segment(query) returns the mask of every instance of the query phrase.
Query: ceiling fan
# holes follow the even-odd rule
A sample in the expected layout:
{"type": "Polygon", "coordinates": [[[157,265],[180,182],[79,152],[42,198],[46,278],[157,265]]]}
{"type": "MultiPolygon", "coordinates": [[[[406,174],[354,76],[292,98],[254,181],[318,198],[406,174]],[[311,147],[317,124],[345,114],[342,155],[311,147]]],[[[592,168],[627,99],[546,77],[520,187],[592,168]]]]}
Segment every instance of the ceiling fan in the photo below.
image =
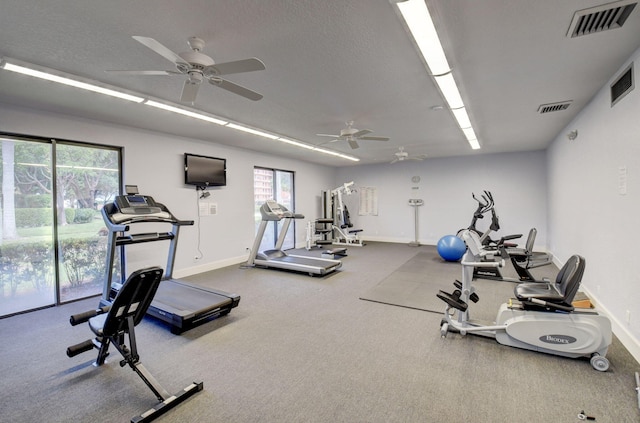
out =
{"type": "Polygon", "coordinates": [[[339,135],[323,134],[316,134],[317,136],[330,137],[334,138],[334,140],[328,142],[328,143],[340,141],[347,141],[352,149],[356,149],[360,147],[356,141],[361,140],[388,141],[390,139],[386,137],[366,136],[369,134],[373,132],[373,131],[365,129],[361,130],[353,128],[353,121],[346,122],[347,127],[341,130],[339,135]]]}
{"type": "Polygon", "coordinates": [[[403,147],[399,147],[399,151],[394,153],[395,157],[390,163],[393,164],[397,162],[408,160],[422,161],[423,160],[428,156],[424,155],[421,155],[411,156],[406,152],[405,152],[403,147]]]}
{"type": "Polygon", "coordinates": [[[166,75],[187,75],[183,88],[180,101],[186,103],[194,103],[200,86],[204,80],[213,85],[254,101],[260,100],[263,96],[259,93],[222,78],[223,75],[263,70],[265,66],[261,60],[254,58],[222,63],[215,63],[213,59],[201,52],[205,44],[203,40],[197,37],[190,37],[187,42],[192,51],[183,52],[178,55],[154,39],[140,36],[132,36],[135,40],[162,56],[174,64],[177,70],[109,70],[105,72],[126,75],[141,75],[145,76],[166,75]]]}

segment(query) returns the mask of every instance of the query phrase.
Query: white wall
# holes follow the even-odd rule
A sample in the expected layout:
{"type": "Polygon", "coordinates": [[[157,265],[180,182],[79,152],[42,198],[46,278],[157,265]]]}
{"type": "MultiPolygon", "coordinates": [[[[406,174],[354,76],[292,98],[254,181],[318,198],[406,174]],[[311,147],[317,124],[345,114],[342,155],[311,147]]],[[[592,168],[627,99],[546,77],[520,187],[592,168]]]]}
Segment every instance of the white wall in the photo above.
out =
{"type": "MultiPolygon", "coordinates": [[[[345,197],[354,225],[363,229],[363,239],[393,242],[408,242],[414,239],[414,209],[407,204],[408,198],[423,198],[426,204],[419,208],[419,241],[434,245],[441,236],[453,233],[469,224],[476,204],[471,197],[472,192],[478,193],[485,189],[493,191],[502,228],[499,234],[526,233],[533,226],[538,227],[537,247],[546,249],[546,181],[545,156],[543,152],[484,155],[379,165],[347,167],[336,169],[206,142],[45,112],[24,109],[0,103],[0,127],[3,131],[31,135],[66,139],[124,147],[124,183],[138,185],[141,193],[150,195],[167,206],[179,219],[197,221],[195,226],[181,228],[174,275],[179,277],[243,261],[253,241],[253,166],[271,167],[296,172],[296,210],[310,219],[321,216],[320,193],[354,179],[357,186],[377,187],[379,199],[379,216],[358,216],[359,198],[357,194],[345,197]],[[228,182],[227,187],[210,189],[211,196],[202,202],[217,203],[218,215],[200,217],[200,227],[198,231],[198,197],[194,188],[183,185],[183,156],[186,152],[227,158],[228,182]],[[203,258],[196,261],[198,234],[203,258]],[[417,184],[411,183],[411,177],[418,175],[422,180],[417,184]]],[[[127,247],[130,268],[148,265],[165,265],[166,249],[158,243],[151,249],[145,244],[127,247]]],[[[304,244],[306,219],[297,225],[297,246],[304,244]]],[[[489,222],[488,217],[478,223],[478,229],[487,229],[489,222]]]]}
{"type": "Polygon", "coordinates": [[[636,357],[640,360],[640,273],[634,259],[637,236],[634,232],[640,213],[640,91],[637,87],[614,106],[610,106],[609,85],[632,60],[636,61],[634,79],[638,77],[640,50],[620,69],[590,103],[554,141],[548,150],[549,208],[549,247],[562,262],[575,253],[584,255],[587,264],[582,286],[595,300],[598,306],[609,314],[616,328],[615,332],[636,357]],[[621,166],[627,168],[627,193],[623,196],[619,192],[621,166]],[[567,139],[566,133],[578,129],[578,138],[572,142],[567,139]]]}
{"type": "MultiPolygon", "coordinates": [[[[178,137],[71,117],[18,108],[0,103],[0,128],[7,132],[72,140],[124,147],[124,180],[126,184],[138,185],[141,193],[152,196],[155,200],[165,204],[178,219],[198,221],[198,199],[195,188],[184,185],[183,156],[185,152],[227,158],[228,186],[210,189],[211,196],[202,202],[217,203],[218,214],[200,217],[200,225],[182,227],[178,244],[174,276],[180,277],[244,261],[247,257],[246,248],[251,247],[254,239],[253,168],[257,166],[269,167],[296,172],[295,181],[296,211],[312,217],[320,214],[320,191],[334,185],[334,176],[331,168],[225,146],[203,141],[178,137]],[[200,236],[202,259],[196,261],[198,232],[200,236]]],[[[166,266],[167,242],[127,246],[129,270],[146,265],[166,266]]],[[[305,221],[300,221],[296,229],[296,241],[299,246],[304,244],[306,233],[305,221]]],[[[132,232],[163,231],[172,229],[166,226],[156,229],[132,229],[132,232]]]]}
{"type": "MultiPolygon", "coordinates": [[[[435,245],[442,236],[455,233],[460,229],[469,225],[477,204],[471,197],[472,191],[479,195],[484,190],[492,191],[502,228],[496,235],[523,234],[522,244],[532,226],[537,228],[536,248],[542,250],[546,248],[547,218],[546,213],[547,203],[546,158],[544,151],[535,152],[480,155],[462,157],[429,159],[420,162],[410,161],[397,163],[340,168],[336,175],[338,184],[354,180],[356,187],[376,187],[379,199],[379,216],[359,216],[359,195],[354,195],[345,198],[354,226],[364,229],[362,239],[392,242],[408,242],[414,239],[414,210],[408,203],[408,198],[422,198],[425,204],[419,208],[419,242],[435,245]],[[417,184],[412,182],[412,176],[419,176],[421,180],[417,184]]],[[[478,221],[477,228],[484,231],[490,225],[490,214],[478,221]]]]}

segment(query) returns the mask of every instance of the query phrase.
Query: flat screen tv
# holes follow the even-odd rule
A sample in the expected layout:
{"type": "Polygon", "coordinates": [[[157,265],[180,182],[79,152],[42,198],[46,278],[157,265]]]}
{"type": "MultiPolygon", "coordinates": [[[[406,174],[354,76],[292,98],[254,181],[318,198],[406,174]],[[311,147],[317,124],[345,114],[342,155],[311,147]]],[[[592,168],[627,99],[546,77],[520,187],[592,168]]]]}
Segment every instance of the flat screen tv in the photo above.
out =
{"type": "Polygon", "coordinates": [[[184,157],[185,181],[185,185],[194,185],[203,189],[207,187],[218,186],[226,186],[226,159],[185,153],[184,157]]]}

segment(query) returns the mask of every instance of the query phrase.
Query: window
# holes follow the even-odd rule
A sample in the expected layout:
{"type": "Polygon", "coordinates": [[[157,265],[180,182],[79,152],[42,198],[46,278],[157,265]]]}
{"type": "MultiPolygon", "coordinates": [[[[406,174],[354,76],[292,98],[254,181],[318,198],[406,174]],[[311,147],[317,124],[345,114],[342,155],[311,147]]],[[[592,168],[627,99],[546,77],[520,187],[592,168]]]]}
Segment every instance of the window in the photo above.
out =
{"type": "MultiPolygon", "coordinates": [[[[256,167],[254,169],[254,210],[255,228],[254,232],[256,234],[261,221],[260,207],[268,200],[272,199],[284,206],[290,210],[294,211],[294,172],[288,171],[256,167]]],[[[276,243],[279,231],[283,222],[273,222],[273,225],[269,225],[266,230],[260,246],[259,251],[273,248],[276,243]]],[[[295,247],[295,219],[290,226],[285,238],[282,249],[290,249],[295,247]]]]}
{"type": "Polygon", "coordinates": [[[2,224],[0,240],[0,317],[87,297],[101,293],[106,255],[106,238],[101,230],[104,226],[99,209],[118,194],[121,183],[121,151],[117,148],[4,134],[0,134],[2,161],[2,194],[0,203],[2,224]]]}

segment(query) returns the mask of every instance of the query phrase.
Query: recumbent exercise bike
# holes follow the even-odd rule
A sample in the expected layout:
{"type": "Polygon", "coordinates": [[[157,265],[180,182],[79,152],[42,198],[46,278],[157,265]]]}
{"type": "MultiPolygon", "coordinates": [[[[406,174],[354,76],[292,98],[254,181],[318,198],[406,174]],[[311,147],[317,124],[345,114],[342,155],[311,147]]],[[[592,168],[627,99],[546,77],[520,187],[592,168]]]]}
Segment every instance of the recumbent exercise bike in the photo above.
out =
{"type": "Polygon", "coordinates": [[[576,309],[572,304],[581,282],[585,267],[585,259],[577,254],[569,258],[557,275],[555,282],[545,281],[521,283],[514,288],[515,299],[501,305],[494,324],[487,324],[470,319],[469,301],[478,302],[479,298],[472,283],[474,266],[499,267],[504,266],[504,260],[493,262],[482,261],[483,257],[492,252],[484,249],[477,234],[469,230],[464,230],[462,236],[468,248],[461,261],[462,267],[462,282],[454,282],[456,288],[451,294],[440,290],[437,296],[447,304],[441,321],[440,332],[443,338],[450,332],[456,332],[462,335],[473,334],[493,338],[500,344],[530,350],[572,358],[589,357],[592,367],[599,371],[607,371],[610,363],[605,356],[612,339],[611,323],[608,318],[591,309],[576,309]]]}

